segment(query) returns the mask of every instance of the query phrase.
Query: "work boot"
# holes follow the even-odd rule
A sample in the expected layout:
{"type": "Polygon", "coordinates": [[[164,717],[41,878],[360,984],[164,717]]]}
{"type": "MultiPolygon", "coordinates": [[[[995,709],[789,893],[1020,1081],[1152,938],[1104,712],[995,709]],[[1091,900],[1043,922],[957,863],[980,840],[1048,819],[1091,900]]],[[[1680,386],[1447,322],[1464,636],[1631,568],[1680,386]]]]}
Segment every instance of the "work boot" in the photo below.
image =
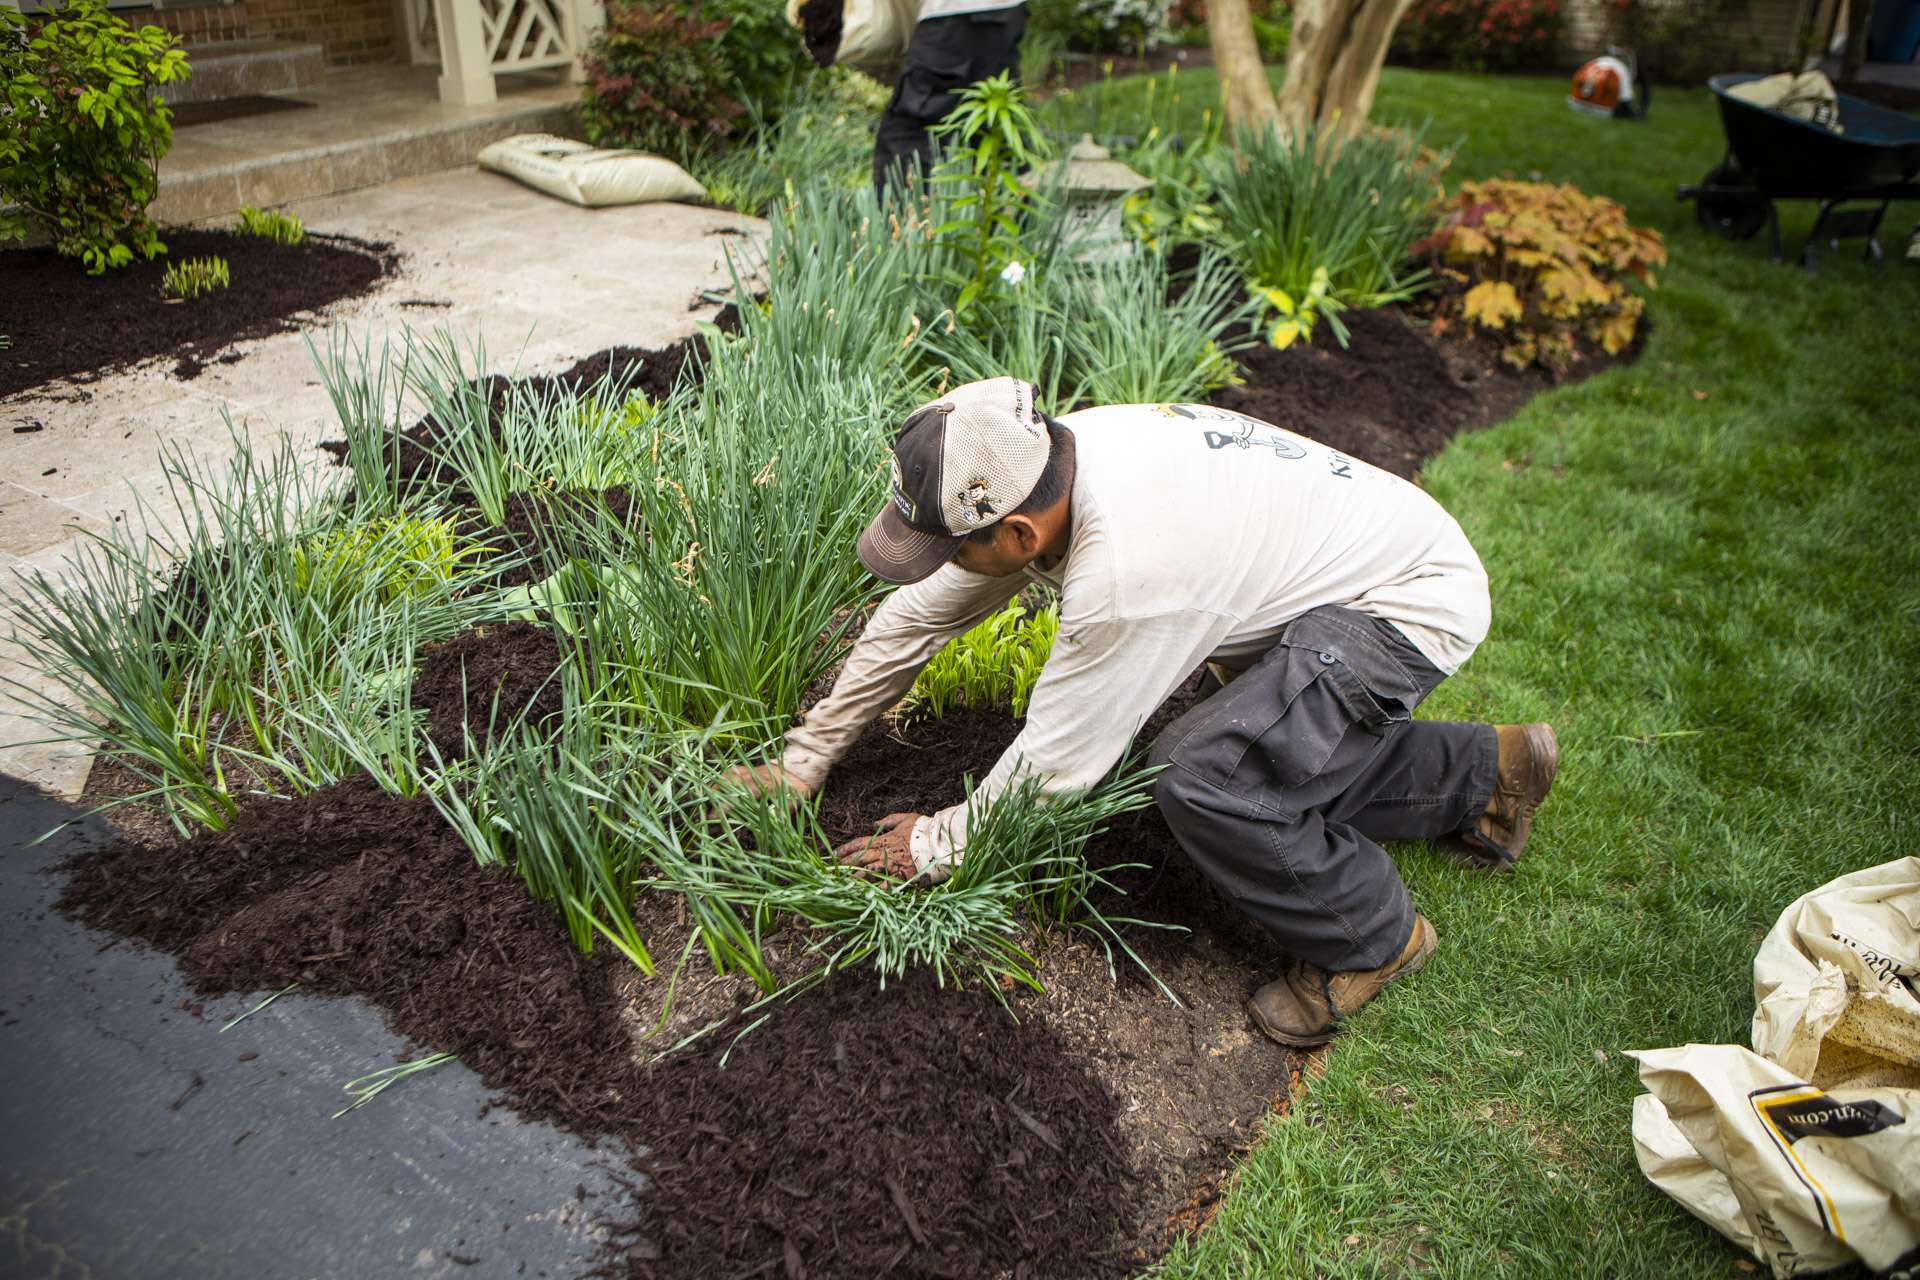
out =
{"type": "Polygon", "coordinates": [[[1437,947],[1437,934],[1424,916],[1416,915],[1411,937],[1396,959],[1381,968],[1361,971],[1329,972],[1299,960],[1290,965],[1281,977],[1260,987],[1249,1000],[1249,1014],[1262,1032],[1279,1043],[1298,1048],[1312,1048],[1330,1041],[1340,1020],[1359,1010],[1393,980],[1417,971],[1437,947]]]}
{"type": "Polygon", "coordinates": [[[1477,866],[1493,870],[1511,870],[1527,841],[1533,816],[1554,782],[1558,760],[1557,740],[1550,724],[1497,725],[1498,759],[1496,788],[1484,812],[1447,847],[1458,857],[1477,866]]]}

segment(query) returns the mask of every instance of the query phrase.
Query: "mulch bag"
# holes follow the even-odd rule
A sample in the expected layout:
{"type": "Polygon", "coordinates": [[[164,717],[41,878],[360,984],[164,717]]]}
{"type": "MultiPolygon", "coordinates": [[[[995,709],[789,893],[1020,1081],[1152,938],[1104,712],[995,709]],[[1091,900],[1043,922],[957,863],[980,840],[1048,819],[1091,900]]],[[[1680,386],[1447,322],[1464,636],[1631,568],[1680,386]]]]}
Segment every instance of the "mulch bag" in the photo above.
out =
{"type": "Polygon", "coordinates": [[[535,188],[580,206],[591,207],[704,198],[706,189],[677,164],[658,156],[631,150],[596,148],[586,143],[549,134],[520,134],[498,141],[481,150],[477,158],[480,167],[504,174],[535,188]]]}
{"type": "Polygon", "coordinates": [[[1648,1093],[1635,1100],[1632,1133],[1643,1174],[1694,1214],[1786,1277],[1858,1262],[1886,1275],[1920,1275],[1920,997],[1920,858],[1910,857],[1844,876],[1800,898],[1784,912],[1756,955],[1753,1047],[1701,1045],[1635,1052],[1648,1093]]]}
{"type": "Polygon", "coordinates": [[[874,72],[889,70],[905,53],[918,20],[919,0],[788,0],[786,12],[789,23],[800,30],[810,55],[821,66],[839,64],[874,72]]]}
{"type": "Polygon", "coordinates": [[[1842,133],[1836,90],[1825,74],[1816,70],[1799,74],[1781,73],[1742,83],[1727,90],[1728,95],[1767,109],[1805,121],[1835,133],[1842,133]]]}

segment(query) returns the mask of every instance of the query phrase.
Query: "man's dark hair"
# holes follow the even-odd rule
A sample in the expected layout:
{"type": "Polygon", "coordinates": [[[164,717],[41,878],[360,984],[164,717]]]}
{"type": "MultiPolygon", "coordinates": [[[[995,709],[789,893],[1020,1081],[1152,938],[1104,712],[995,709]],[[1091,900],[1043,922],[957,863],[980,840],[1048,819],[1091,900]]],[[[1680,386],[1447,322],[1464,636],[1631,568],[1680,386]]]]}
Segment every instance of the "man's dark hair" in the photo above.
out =
{"type": "MultiPolygon", "coordinates": [[[[1007,515],[1030,515],[1050,508],[1068,492],[1072,477],[1073,443],[1071,433],[1051,418],[1044,418],[1049,434],[1050,451],[1046,465],[1028,496],[1007,515]]],[[[992,542],[1003,516],[993,524],[966,534],[968,540],[984,544],[992,542]]]]}

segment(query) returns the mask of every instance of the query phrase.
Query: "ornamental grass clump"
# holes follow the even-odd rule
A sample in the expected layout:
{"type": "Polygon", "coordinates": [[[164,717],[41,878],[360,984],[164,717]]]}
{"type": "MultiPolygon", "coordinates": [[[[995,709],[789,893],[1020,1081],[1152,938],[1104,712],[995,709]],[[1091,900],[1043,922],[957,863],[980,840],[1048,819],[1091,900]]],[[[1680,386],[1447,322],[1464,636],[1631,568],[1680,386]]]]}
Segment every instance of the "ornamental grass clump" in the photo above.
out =
{"type": "Polygon", "coordinates": [[[901,413],[898,375],[819,361],[771,362],[740,344],[718,348],[697,394],[662,408],[653,431],[646,473],[632,486],[629,522],[610,521],[588,504],[546,502],[535,537],[557,551],[545,564],[554,575],[528,593],[578,639],[588,685],[629,706],[671,709],[674,718],[698,727],[726,718],[760,727],[748,733],[758,743],[775,737],[809,685],[843,654],[852,617],[878,590],[852,552],[857,536],[883,498],[885,445],[901,413]]]}
{"type": "Polygon", "coordinates": [[[227,288],[230,283],[230,271],[228,262],[220,256],[209,256],[170,264],[164,273],[161,284],[162,293],[169,298],[188,300],[227,288]]]}
{"type": "Polygon", "coordinates": [[[661,843],[653,851],[660,883],[684,895],[707,948],[723,971],[743,972],[770,994],[779,984],[764,952],[764,940],[782,917],[797,918],[808,927],[815,976],[857,966],[872,968],[884,980],[931,968],[943,983],[979,980],[997,994],[1005,983],[1041,988],[1027,941],[1034,933],[1061,927],[1084,929],[1102,942],[1111,962],[1116,949],[1141,963],[1118,929],[1140,921],[1104,915],[1091,900],[1098,891],[1117,893],[1106,874],[1081,857],[1085,844],[1115,817],[1150,804],[1148,771],[1125,769],[1090,792],[1045,798],[1036,779],[1024,777],[989,805],[971,812],[967,851],[948,879],[929,887],[903,888],[898,882],[861,875],[835,861],[811,808],[746,794],[741,787],[709,777],[681,784],[689,795],[720,793],[725,823],[701,823],[685,839],[661,843]]]}
{"type": "MultiPolygon", "coordinates": [[[[1442,162],[1423,149],[1420,136],[1370,130],[1349,136],[1310,127],[1287,132],[1271,128],[1240,133],[1235,154],[1222,155],[1215,164],[1216,206],[1222,225],[1221,239],[1257,301],[1296,323],[1275,325],[1271,338],[1280,346],[1311,333],[1313,320],[1298,324],[1304,315],[1325,319],[1335,308],[1377,308],[1406,300],[1425,285],[1427,272],[1409,262],[1412,245],[1432,224],[1428,210],[1437,196],[1436,167],[1442,162]],[[1324,271],[1324,282],[1315,295],[1316,278],[1324,271]],[[1303,313],[1303,299],[1315,300],[1303,313]]],[[[1330,325],[1344,346],[1344,329],[1330,325]]]]}
{"type": "Polygon", "coordinates": [[[1665,263],[1668,255],[1660,232],[1630,225],[1623,206],[1607,198],[1586,195],[1573,186],[1496,179],[1466,183],[1447,201],[1438,228],[1415,249],[1430,256],[1440,276],[1453,287],[1437,296],[1434,323],[1437,332],[1460,323],[1495,337],[1502,343],[1502,359],[1517,368],[1537,363],[1557,374],[1574,361],[1580,341],[1593,342],[1611,356],[1632,343],[1646,303],[1632,285],[1656,286],[1652,269],[1665,263]]]}
{"type": "Polygon", "coordinates": [[[141,503],[125,521],[81,541],[65,573],[24,575],[16,592],[17,642],[61,696],[17,686],[59,739],[98,744],[147,782],[178,829],[225,827],[242,792],[299,793],[352,773],[355,753],[292,715],[331,705],[344,725],[393,712],[405,669],[395,657],[488,619],[493,605],[485,595],[463,589],[492,571],[483,555],[450,548],[420,526],[348,506],[283,443],[263,458],[235,433],[235,456],[222,466],[202,466],[176,450],[163,456],[169,494],[158,508],[141,503]]]}

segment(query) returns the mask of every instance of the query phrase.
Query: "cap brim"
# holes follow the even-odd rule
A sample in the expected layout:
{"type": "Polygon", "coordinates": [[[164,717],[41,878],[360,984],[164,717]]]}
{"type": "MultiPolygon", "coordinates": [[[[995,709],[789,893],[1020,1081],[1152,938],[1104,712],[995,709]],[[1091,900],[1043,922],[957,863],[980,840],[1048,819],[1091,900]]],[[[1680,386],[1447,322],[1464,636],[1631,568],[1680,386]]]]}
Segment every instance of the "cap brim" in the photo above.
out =
{"type": "Polygon", "coordinates": [[[927,534],[908,526],[895,507],[890,504],[870,524],[857,542],[858,556],[867,569],[882,580],[896,584],[907,584],[925,579],[954,558],[964,541],[964,537],[927,534]]]}

